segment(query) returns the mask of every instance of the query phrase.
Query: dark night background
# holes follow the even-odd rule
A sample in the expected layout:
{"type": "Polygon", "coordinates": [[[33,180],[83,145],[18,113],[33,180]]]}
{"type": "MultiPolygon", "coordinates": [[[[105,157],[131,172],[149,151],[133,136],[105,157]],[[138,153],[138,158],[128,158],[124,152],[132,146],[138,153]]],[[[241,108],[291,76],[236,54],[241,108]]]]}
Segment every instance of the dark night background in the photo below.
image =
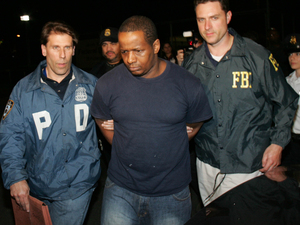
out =
{"type": "MultiPolygon", "coordinates": [[[[43,58],[41,54],[39,38],[42,27],[45,23],[51,20],[62,20],[70,24],[79,34],[79,41],[73,61],[75,65],[88,71],[102,57],[98,44],[100,31],[109,26],[118,27],[127,18],[133,15],[144,15],[153,20],[157,27],[160,41],[171,40],[174,50],[186,46],[187,42],[182,36],[183,31],[193,30],[197,31],[194,9],[192,0],[134,0],[130,1],[116,0],[54,1],[40,1],[1,0],[0,5],[0,111],[3,112],[10,93],[17,81],[35,69],[38,64],[43,58]],[[19,16],[26,14],[30,16],[30,22],[21,22],[19,16]]],[[[256,35],[257,42],[267,47],[271,45],[266,39],[268,28],[274,27],[279,31],[281,42],[289,33],[300,33],[300,25],[299,12],[300,0],[230,0],[230,4],[233,15],[230,25],[241,35],[246,36],[250,33],[256,35]]],[[[3,185],[0,180],[0,224],[7,225],[13,224],[13,218],[9,196],[9,191],[3,189],[3,185]]],[[[99,224],[99,213],[101,209],[101,195],[106,173],[102,175],[99,188],[95,192],[85,225],[99,224]]],[[[287,56],[283,55],[283,59],[287,60],[287,56]]]]}
{"type": "MultiPolygon", "coordinates": [[[[197,31],[194,9],[192,0],[151,0],[146,1],[138,0],[127,1],[123,0],[109,0],[61,1],[24,1],[16,0],[14,1],[2,1],[0,4],[0,73],[2,80],[1,85],[5,87],[0,89],[0,95],[9,88],[9,93],[15,83],[21,78],[36,68],[37,65],[43,58],[41,54],[39,38],[42,26],[47,22],[51,20],[62,20],[72,25],[79,34],[79,44],[76,49],[76,53],[73,59],[74,64],[81,68],[89,71],[94,64],[99,60],[101,55],[98,46],[98,42],[99,32],[108,26],[119,27],[122,22],[127,18],[133,15],[144,15],[153,20],[157,27],[159,37],[162,41],[171,39],[174,51],[188,43],[182,37],[182,31],[193,30],[197,31]],[[20,21],[20,15],[28,14],[30,17],[30,22],[24,22],[20,21]],[[15,35],[21,35],[19,38],[15,35]]],[[[247,35],[250,31],[257,36],[257,42],[267,47],[268,45],[266,39],[267,29],[274,26],[279,32],[282,40],[289,33],[300,33],[300,25],[298,13],[300,0],[230,0],[230,5],[233,15],[230,26],[242,35],[247,35]]]]}

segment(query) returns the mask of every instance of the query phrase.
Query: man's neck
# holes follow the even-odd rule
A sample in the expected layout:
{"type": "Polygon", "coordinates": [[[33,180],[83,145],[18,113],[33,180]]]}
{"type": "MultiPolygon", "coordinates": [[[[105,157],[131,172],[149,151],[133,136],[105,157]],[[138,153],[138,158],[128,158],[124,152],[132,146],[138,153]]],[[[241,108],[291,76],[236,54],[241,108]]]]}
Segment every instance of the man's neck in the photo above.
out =
{"type": "Polygon", "coordinates": [[[46,67],[46,71],[47,77],[48,78],[57,82],[58,83],[59,83],[63,80],[69,75],[70,71],[69,69],[68,72],[66,74],[62,75],[57,75],[53,72],[48,69],[48,67],[46,67]]]}
{"type": "Polygon", "coordinates": [[[117,61],[115,61],[113,62],[107,61],[107,63],[113,66],[119,63],[121,60],[117,61]]]}
{"type": "Polygon", "coordinates": [[[207,44],[209,50],[212,55],[217,56],[223,56],[231,49],[233,42],[234,38],[231,34],[227,33],[228,34],[225,34],[223,38],[217,43],[213,45],[209,44],[207,44]]]}
{"type": "Polygon", "coordinates": [[[122,57],[117,57],[119,58],[116,58],[112,60],[107,60],[107,62],[106,60],[107,64],[114,65],[119,64],[122,59],[122,57]]]}
{"type": "Polygon", "coordinates": [[[167,65],[165,61],[158,58],[156,58],[156,63],[154,63],[154,65],[150,70],[150,71],[142,77],[147,78],[154,78],[159,76],[165,71],[166,67],[166,65],[167,65]]]}

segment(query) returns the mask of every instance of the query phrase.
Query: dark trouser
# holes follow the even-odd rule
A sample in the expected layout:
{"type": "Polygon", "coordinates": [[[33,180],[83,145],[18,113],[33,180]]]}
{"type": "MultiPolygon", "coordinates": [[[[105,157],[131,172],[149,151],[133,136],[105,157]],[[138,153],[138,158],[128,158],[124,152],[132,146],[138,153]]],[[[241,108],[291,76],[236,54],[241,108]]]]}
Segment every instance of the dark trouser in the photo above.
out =
{"type": "Polygon", "coordinates": [[[289,165],[300,164],[300,134],[296,134],[292,133],[291,141],[290,142],[283,151],[282,158],[282,165],[289,165]]]}

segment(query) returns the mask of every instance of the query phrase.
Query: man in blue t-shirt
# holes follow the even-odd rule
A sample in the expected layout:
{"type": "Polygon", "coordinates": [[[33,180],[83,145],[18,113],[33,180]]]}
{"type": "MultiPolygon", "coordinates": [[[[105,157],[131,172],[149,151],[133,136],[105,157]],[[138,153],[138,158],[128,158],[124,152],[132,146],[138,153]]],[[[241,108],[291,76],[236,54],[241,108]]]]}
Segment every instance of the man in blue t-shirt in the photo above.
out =
{"type": "Polygon", "coordinates": [[[151,20],[142,16],[133,16],[123,22],[119,30],[119,43],[124,64],[118,66],[100,78],[97,83],[91,108],[91,112],[104,135],[112,145],[112,155],[108,170],[108,176],[104,192],[101,219],[101,224],[132,224],[136,222],[143,224],[183,224],[189,220],[191,212],[191,200],[188,186],[191,180],[189,150],[189,141],[199,130],[203,121],[210,119],[212,115],[205,93],[199,80],[183,68],[159,58],[160,41],[158,40],[155,26],[151,20]],[[114,119],[114,130],[105,130],[102,125],[107,120],[114,119]],[[193,128],[192,132],[187,134],[186,125],[193,128]]]}

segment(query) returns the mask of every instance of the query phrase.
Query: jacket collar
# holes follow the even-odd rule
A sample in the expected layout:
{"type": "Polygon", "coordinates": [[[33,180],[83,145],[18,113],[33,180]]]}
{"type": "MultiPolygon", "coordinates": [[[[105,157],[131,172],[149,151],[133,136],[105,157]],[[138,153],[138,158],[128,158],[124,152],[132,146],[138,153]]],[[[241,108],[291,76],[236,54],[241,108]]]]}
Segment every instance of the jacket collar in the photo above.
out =
{"type": "MultiPolygon", "coordinates": [[[[44,61],[41,61],[37,68],[29,75],[29,84],[27,90],[27,92],[33,91],[34,90],[39,89],[44,85],[48,85],[44,83],[46,82],[42,82],[41,75],[42,77],[42,69],[46,67],[47,65],[46,60],[42,60],[44,61]]],[[[76,84],[80,84],[78,83],[85,84],[93,84],[92,80],[91,80],[86,76],[84,75],[83,71],[78,68],[72,64],[71,66],[72,68],[73,73],[72,78],[70,82],[76,82],[76,84]]]]}

